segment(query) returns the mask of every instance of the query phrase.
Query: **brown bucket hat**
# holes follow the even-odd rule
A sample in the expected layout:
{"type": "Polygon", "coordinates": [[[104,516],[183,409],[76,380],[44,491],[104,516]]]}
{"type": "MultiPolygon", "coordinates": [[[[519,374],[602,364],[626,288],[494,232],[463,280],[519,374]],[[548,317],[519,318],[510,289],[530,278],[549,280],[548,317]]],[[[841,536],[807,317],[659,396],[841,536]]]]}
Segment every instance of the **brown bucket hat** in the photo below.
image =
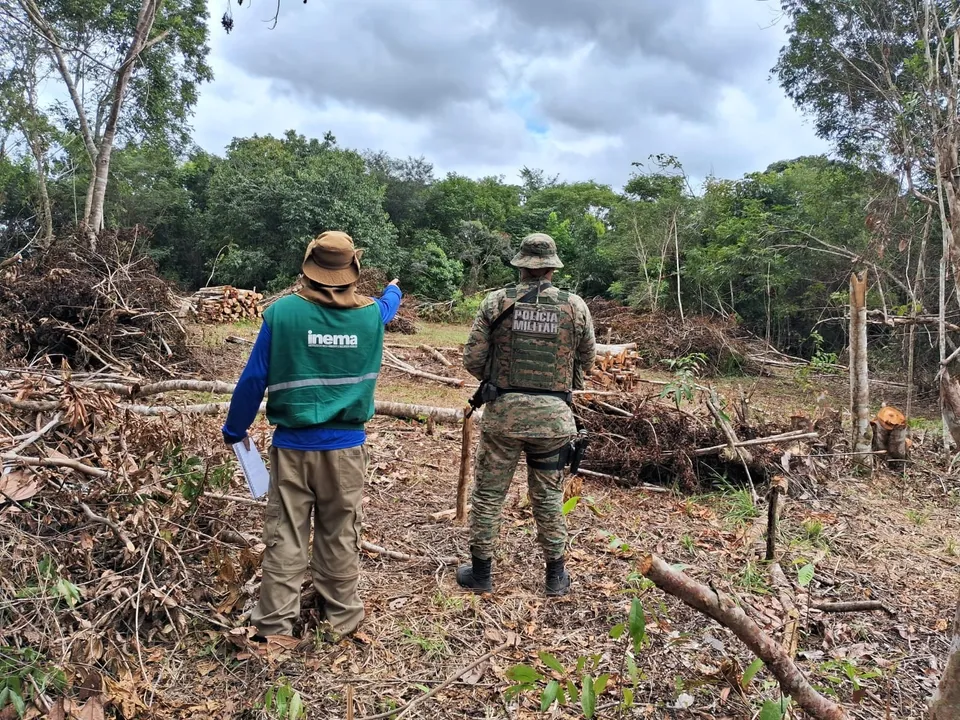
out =
{"type": "Polygon", "coordinates": [[[552,237],[543,233],[533,233],[523,238],[520,249],[511,261],[511,265],[517,268],[537,269],[544,268],[560,268],[564,267],[557,253],[555,243],[552,237]]]}
{"type": "Polygon", "coordinates": [[[355,249],[352,238],[342,231],[326,231],[310,242],[306,250],[302,266],[303,275],[314,282],[330,286],[340,286],[349,285],[357,281],[360,275],[360,260],[363,254],[363,249],[355,249]]]}

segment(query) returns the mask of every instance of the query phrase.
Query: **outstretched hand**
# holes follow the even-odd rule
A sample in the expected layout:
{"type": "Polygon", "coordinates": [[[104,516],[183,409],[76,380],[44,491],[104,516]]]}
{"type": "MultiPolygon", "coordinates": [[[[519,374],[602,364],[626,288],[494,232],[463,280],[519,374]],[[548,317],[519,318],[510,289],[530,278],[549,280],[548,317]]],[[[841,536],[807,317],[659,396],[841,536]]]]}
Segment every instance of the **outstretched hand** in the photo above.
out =
{"type": "Polygon", "coordinates": [[[398,287],[399,282],[398,278],[394,278],[388,285],[396,286],[398,287]]]}

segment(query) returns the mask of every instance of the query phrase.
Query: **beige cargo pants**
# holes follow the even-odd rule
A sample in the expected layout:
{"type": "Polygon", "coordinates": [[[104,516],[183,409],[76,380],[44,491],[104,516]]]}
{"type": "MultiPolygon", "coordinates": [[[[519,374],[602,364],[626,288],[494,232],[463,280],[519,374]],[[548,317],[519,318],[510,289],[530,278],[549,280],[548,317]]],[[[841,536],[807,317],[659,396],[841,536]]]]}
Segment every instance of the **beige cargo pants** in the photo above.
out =
{"type": "Polygon", "coordinates": [[[300,613],[300,591],[308,563],[308,550],[312,516],[314,520],[313,548],[309,563],[314,587],[325,608],[326,617],[335,632],[342,634],[352,633],[364,618],[364,607],[358,593],[362,493],[369,458],[365,446],[331,451],[302,451],[270,447],[270,484],[264,518],[262,580],[258,604],[250,619],[260,635],[293,634],[293,626],[300,613]]]}

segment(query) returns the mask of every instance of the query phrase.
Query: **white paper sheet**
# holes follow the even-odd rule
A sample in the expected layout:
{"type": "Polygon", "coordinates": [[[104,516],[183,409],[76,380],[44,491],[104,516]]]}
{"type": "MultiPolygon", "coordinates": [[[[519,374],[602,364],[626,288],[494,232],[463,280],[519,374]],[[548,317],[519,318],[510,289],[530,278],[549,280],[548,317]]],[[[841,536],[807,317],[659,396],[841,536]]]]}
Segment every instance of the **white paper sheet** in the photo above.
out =
{"type": "Polygon", "coordinates": [[[232,445],[248,485],[251,495],[255,498],[259,498],[265,495],[269,488],[269,474],[258,449],[252,439],[250,439],[250,449],[246,450],[242,441],[232,445]]]}

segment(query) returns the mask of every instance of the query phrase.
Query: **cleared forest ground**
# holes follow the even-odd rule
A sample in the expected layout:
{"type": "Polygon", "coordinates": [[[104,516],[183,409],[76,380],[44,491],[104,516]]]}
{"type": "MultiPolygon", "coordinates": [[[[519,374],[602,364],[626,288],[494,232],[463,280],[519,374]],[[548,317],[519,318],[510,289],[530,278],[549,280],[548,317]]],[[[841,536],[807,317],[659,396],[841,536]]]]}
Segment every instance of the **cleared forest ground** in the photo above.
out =
{"type": "MultiPolygon", "coordinates": [[[[0,645],[12,647],[30,638],[47,648],[47,659],[66,670],[71,702],[55,704],[78,717],[265,717],[264,700],[288,686],[300,693],[309,718],[365,718],[395,710],[435,688],[456,671],[512,640],[511,645],[410,710],[403,717],[506,718],[540,717],[541,688],[551,679],[609,676],[595,703],[595,717],[753,717],[779,690],[766,667],[743,683],[754,656],[729,631],[655,588],[636,568],[647,551],[683,567],[687,574],[735,597],[752,618],[779,641],[786,616],[748,533],[764,509],[735,478],[715,477],[697,494],[681,492],[668,481],[656,489],[626,488],[604,479],[579,477],[568,492],[581,498],[568,515],[573,594],[561,599],[544,598],[542,564],[521,468],[506,502],[493,596],[476,597],[457,588],[449,558],[468,558],[467,528],[438,513],[454,508],[460,453],[460,427],[377,417],[368,426],[372,461],[364,504],[364,541],[417,559],[400,561],[372,551],[363,554],[361,588],[368,615],[361,632],[366,644],[329,640],[317,631],[307,583],[299,645],[274,645],[264,654],[251,649],[242,630],[255,598],[262,509],[250,500],[242,475],[214,476],[230,455],[219,439],[223,415],[132,419],[126,441],[142,454],[129,486],[85,502],[115,521],[136,547],[127,553],[110,528],[79,513],[75,489],[0,510],[2,587],[12,620],[0,634],[0,645]],[[634,597],[644,607],[646,641],[635,657],[635,682],[630,679],[627,636],[612,638],[611,628],[626,622],[634,597]],[[507,699],[511,668],[524,663],[540,671],[537,688],[507,699]],[[71,607],[59,605],[55,577],[73,578],[81,595],[71,607]],[[624,686],[634,689],[634,707],[618,710],[624,686]],[[545,666],[542,651],[556,657],[566,674],[545,666]],[[43,558],[53,556],[55,571],[45,573],[43,558]]],[[[960,481],[936,461],[932,413],[919,425],[914,458],[903,474],[878,469],[871,477],[853,475],[842,457],[806,477],[785,503],[778,538],[781,561],[801,607],[797,660],[813,685],[843,701],[854,718],[921,718],[946,653],[960,551],[960,481]],[[879,600],[892,611],[833,614],[810,609],[811,601],[879,600]],[[800,569],[812,565],[814,574],[800,583],[800,569]]],[[[753,406],[769,416],[822,413],[847,404],[843,378],[812,378],[802,389],[790,376],[709,380],[721,394],[753,389],[753,406]]],[[[398,357],[434,373],[464,377],[458,355],[466,327],[422,325],[418,335],[387,338],[398,357]],[[448,369],[418,346],[441,347],[454,367],[448,369]]],[[[254,338],[257,324],[191,328],[191,339],[211,360],[203,374],[234,382],[250,345],[225,341],[227,336],[254,338]]],[[[379,384],[377,399],[461,408],[472,390],[443,386],[387,367],[379,384]]],[[[203,403],[226,400],[229,396],[183,392],[164,395],[164,402],[203,403]]],[[[261,417],[252,435],[262,450],[268,446],[270,429],[261,417]]],[[[579,702],[549,711],[553,717],[582,717],[579,702]]],[[[105,420],[104,438],[117,438],[117,418],[105,420]]],[[[53,469],[45,481],[73,475],[69,470],[53,469]]],[[[644,372],[650,380],[669,381],[669,373],[644,372]]],[[[57,451],[77,457],[61,442],[57,451]]]]}

